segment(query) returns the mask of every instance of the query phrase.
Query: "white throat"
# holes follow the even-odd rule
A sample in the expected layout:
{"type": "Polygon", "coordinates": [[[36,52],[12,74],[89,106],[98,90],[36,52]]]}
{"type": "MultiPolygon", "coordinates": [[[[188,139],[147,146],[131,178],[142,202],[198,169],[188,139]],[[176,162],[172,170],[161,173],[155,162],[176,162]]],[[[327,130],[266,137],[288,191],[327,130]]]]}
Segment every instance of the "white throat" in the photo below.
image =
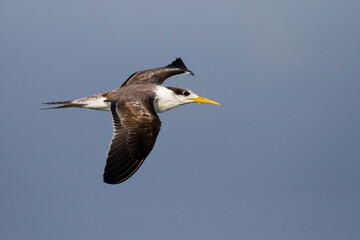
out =
{"type": "Polygon", "coordinates": [[[192,102],[184,98],[181,98],[177,96],[169,89],[163,86],[157,86],[156,90],[156,97],[154,103],[154,107],[156,112],[159,113],[163,112],[182,105],[192,102]]]}

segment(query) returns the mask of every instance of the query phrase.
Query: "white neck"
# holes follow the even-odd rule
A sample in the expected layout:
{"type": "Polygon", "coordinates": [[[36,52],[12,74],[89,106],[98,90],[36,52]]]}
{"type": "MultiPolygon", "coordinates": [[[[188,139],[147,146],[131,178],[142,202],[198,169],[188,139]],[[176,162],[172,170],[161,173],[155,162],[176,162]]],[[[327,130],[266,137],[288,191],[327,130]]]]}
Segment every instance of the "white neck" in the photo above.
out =
{"type": "Polygon", "coordinates": [[[156,112],[159,113],[163,112],[182,105],[192,102],[188,100],[187,99],[176,96],[171,90],[163,86],[157,86],[156,91],[156,97],[154,103],[154,107],[156,112]]]}

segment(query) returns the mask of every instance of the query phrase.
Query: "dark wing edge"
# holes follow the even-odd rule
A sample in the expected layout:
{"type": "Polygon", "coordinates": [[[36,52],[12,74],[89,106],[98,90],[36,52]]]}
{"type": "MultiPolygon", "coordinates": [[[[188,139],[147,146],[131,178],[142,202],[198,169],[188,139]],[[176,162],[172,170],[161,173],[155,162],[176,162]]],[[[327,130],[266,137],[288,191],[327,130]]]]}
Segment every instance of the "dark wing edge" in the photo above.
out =
{"type": "Polygon", "coordinates": [[[120,108],[118,103],[111,103],[111,111],[113,119],[114,133],[109,149],[103,177],[104,182],[110,184],[117,184],[125,181],[135,173],[142,164],[151,151],[156,141],[156,138],[160,130],[161,123],[157,115],[151,115],[151,119],[149,119],[148,112],[144,113],[145,119],[140,116],[134,116],[128,108],[122,104],[120,108]],[[120,118],[121,114],[126,115],[128,120],[120,118]],[[136,117],[138,121],[133,120],[136,117]]]}
{"type": "Polygon", "coordinates": [[[181,58],[176,58],[172,63],[162,68],[158,68],[146,70],[141,71],[133,73],[121,86],[122,87],[134,84],[152,83],[157,84],[161,84],[167,79],[173,76],[179,75],[183,75],[187,74],[194,75],[194,73],[188,69],[187,68],[181,58]]]}
{"type": "Polygon", "coordinates": [[[177,68],[185,70],[185,72],[186,72],[194,76],[194,73],[192,71],[188,70],[184,63],[180,57],[177,58],[170,64],[164,67],[167,68],[177,68]]]}

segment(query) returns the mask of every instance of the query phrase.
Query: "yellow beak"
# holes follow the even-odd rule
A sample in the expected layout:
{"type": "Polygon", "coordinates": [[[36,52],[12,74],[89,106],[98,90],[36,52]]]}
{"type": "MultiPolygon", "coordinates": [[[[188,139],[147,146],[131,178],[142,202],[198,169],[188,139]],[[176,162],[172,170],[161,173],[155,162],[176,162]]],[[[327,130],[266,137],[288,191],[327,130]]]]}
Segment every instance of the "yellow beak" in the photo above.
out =
{"type": "Polygon", "coordinates": [[[201,104],[209,104],[220,105],[220,104],[212,100],[202,97],[198,96],[197,98],[189,98],[189,99],[201,104]]]}

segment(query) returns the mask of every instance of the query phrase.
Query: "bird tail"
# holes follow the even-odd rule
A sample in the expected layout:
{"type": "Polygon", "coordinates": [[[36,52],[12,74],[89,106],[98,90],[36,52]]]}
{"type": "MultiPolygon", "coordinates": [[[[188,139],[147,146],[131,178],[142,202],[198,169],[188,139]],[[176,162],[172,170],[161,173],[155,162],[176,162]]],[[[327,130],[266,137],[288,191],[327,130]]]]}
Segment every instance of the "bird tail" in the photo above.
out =
{"type": "Polygon", "coordinates": [[[55,109],[65,108],[78,107],[82,107],[86,105],[86,104],[75,103],[72,99],[71,101],[66,101],[50,102],[46,102],[42,104],[49,105],[59,105],[61,106],[57,106],[51,107],[43,108],[40,110],[55,109]]]}

